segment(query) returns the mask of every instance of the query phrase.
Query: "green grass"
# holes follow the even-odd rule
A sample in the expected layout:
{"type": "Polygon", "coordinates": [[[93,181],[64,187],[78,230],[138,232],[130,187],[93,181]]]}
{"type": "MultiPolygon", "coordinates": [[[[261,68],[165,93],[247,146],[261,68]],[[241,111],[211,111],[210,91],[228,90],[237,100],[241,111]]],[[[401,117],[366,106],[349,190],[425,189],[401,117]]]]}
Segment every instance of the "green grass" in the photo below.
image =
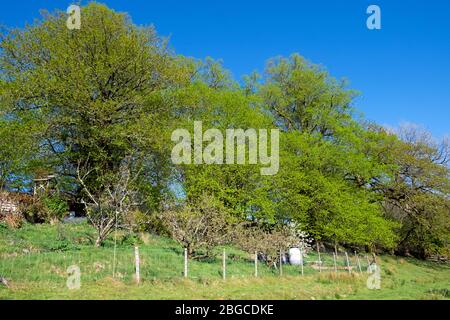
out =
{"type": "MultiPolygon", "coordinates": [[[[355,267],[351,275],[344,269],[346,257],[340,256],[338,260],[339,273],[335,275],[332,255],[322,254],[321,259],[327,268],[319,272],[311,267],[313,262],[318,260],[316,253],[309,253],[302,277],[300,267],[283,265],[283,277],[278,270],[259,264],[258,269],[258,278],[254,278],[254,265],[252,256],[235,248],[227,247],[227,279],[222,281],[222,264],[221,255],[223,248],[217,248],[216,257],[198,261],[189,260],[189,279],[183,279],[183,248],[169,238],[150,235],[139,236],[120,233],[109,238],[101,248],[94,248],[95,231],[87,224],[65,225],[26,225],[17,231],[0,224],[0,276],[8,278],[9,288],[0,285],[0,299],[449,299],[450,279],[450,269],[447,265],[389,256],[380,257],[382,273],[381,290],[369,290],[366,286],[367,272],[359,273],[355,256],[350,254],[350,264],[355,267]],[[66,288],[67,268],[72,265],[80,266],[81,273],[81,290],[70,290],[66,288]],[[141,285],[136,285],[134,281],[134,245],[139,245],[141,264],[141,285]],[[114,261],[114,244],[117,240],[116,258],[114,261]]],[[[367,267],[367,262],[363,254],[359,256],[363,272],[367,267]]]]}

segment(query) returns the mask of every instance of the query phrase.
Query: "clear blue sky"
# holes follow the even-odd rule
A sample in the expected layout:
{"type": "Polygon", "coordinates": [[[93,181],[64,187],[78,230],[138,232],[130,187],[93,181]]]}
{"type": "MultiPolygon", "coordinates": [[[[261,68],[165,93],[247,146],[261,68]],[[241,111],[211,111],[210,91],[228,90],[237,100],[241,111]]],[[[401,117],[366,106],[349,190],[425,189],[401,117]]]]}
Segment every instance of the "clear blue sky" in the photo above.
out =
{"type": "MultiPolygon", "coordinates": [[[[225,67],[231,71],[236,79],[256,69],[262,70],[267,58],[298,52],[311,61],[325,66],[334,77],[348,77],[353,88],[363,93],[357,101],[357,107],[365,113],[366,117],[385,125],[396,126],[402,122],[414,122],[424,125],[438,137],[450,133],[450,0],[339,0],[251,1],[239,0],[206,1],[134,0],[125,1],[113,0],[100,1],[118,11],[127,11],[136,24],[154,24],[161,35],[170,35],[172,45],[178,53],[199,58],[209,56],[223,59],[225,67]],[[366,8],[371,4],[380,5],[382,13],[382,30],[369,31],[366,27],[366,8]]],[[[20,1],[2,2],[0,9],[0,22],[9,26],[21,26],[39,16],[39,8],[66,10],[71,1],[52,0],[20,1]]]]}

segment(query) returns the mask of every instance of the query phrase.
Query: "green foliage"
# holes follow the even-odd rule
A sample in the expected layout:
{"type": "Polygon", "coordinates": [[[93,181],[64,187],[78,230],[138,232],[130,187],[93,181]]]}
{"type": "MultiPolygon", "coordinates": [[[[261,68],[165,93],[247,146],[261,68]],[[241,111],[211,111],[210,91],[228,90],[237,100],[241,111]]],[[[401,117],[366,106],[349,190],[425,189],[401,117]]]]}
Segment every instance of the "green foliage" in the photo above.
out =
{"type": "MultiPolygon", "coordinates": [[[[448,254],[449,238],[449,192],[448,147],[438,147],[428,138],[389,133],[374,124],[368,124],[355,113],[354,100],[356,94],[344,80],[335,80],[323,67],[312,64],[298,54],[269,60],[263,76],[256,73],[246,76],[241,86],[220,63],[210,58],[201,61],[175,54],[152,27],[137,27],[126,14],[116,12],[101,4],[91,3],[82,7],[82,29],[67,30],[65,12],[45,13],[41,20],[22,28],[2,32],[0,42],[0,189],[29,189],[30,179],[43,174],[57,173],[60,192],[77,201],[86,200],[88,189],[93,199],[105,199],[117,181],[117,173],[125,162],[131,178],[126,187],[133,191],[133,211],[128,218],[136,231],[151,230],[162,233],[169,231],[154,217],[171,202],[194,204],[205,192],[211,195],[231,218],[243,222],[280,226],[290,222],[298,223],[309,234],[321,242],[384,249],[426,257],[432,254],[448,254]],[[175,165],[170,161],[171,132],[177,128],[192,129],[194,121],[202,121],[204,128],[280,129],[280,170],[276,176],[260,176],[260,165],[175,165]]],[[[29,207],[26,216],[33,221],[62,216],[67,209],[62,199],[50,198],[29,207]]],[[[115,205],[109,205],[109,212],[114,212],[115,205]]],[[[114,221],[110,220],[108,233],[114,221]]]]}
{"type": "Polygon", "coordinates": [[[300,222],[307,232],[317,239],[360,245],[391,247],[395,245],[394,224],[383,218],[379,198],[367,186],[367,182],[383,172],[381,164],[376,162],[363,152],[369,135],[352,117],[352,109],[350,105],[354,92],[346,89],[344,82],[340,84],[319,67],[308,63],[298,55],[294,55],[289,59],[280,58],[269,62],[267,70],[268,77],[259,89],[265,104],[273,114],[284,133],[281,137],[281,155],[280,172],[271,188],[278,191],[274,197],[277,201],[279,218],[300,222]]]}
{"type": "Polygon", "coordinates": [[[59,195],[55,194],[44,196],[41,200],[45,207],[47,212],[47,221],[54,220],[52,219],[60,220],[65,217],[68,213],[69,207],[66,199],[60,197],[59,195]]]}
{"type": "Polygon", "coordinates": [[[60,221],[68,214],[69,208],[66,198],[62,197],[59,194],[55,193],[53,194],[45,194],[38,197],[24,197],[18,200],[21,204],[20,209],[21,213],[28,222],[35,223],[40,223],[47,222],[47,223],[60,221]]]}
{"type": "Polygon", "coordinates": [[[173,239],[177,241],[180,245],[187,249],[189,255],[194,254],[198,256],[201,249],[206,251],[206,256],[211,256],[211,252],[218,246],[230,243],[236,231],[236,227],[233,223],[233,219],[229,217],[226,209],[220,201],[209,195],[203,194],[199,199],[186,205],[181,208],[170,208],[164,211],[160,214],[160,218],[165,228],[173,239]]]}
{"type": "Polygon", "coordinates": [[[397,252],[404,254],[412,254],[422,258],[432,255],[449,255],[450,245],[450,201],[448,196],[450,192],[450,170],[448,166],[450,159],[449,143],[446,139],[440,143],[436,142],[429,133],[417,126],[403,126],[397,134],[400,139],[391,139],[380,145],[389,152],[379,153],[380,161],[389,164],[385,179],[378,179],[373,182],[373,188],[382,194],[386,213],[391,218],[400,222],[399,235],[400,240],[397,252]]]}
{"type": "MultiPolygon", "coordinates": [[[[101,192],[102,186],[111,179],[110,174],[119,168],[121,161],[132,152],[136,159],[145,163],[151,173],[155,166],[163,167],[159,158],[163,143],[159,138],[163,136],[164,118],[169,115],[167,90],[187,80],[189,70],[178,65],[179,60],[169,54],[164,40],[158,37],[153,28],[135,27],[126,15],[111,10],[102,5],[93,3],[82,8],[83,28],[79,30],[68,30],[65,25],[66,13],[45,14],[43,20],[24,29],[13,29],[2,37],[0,63],[3,71],[1,77],[8,80],[2,88],[7,99],[4,107],[21,120],[26,117],[44,125],[35,137],[41,144],[39,153],[55,171],[65,178],[74,177],[76,168],[81,164],[86,171],[92,171],[86,184],[94,191],[101,192]]],[[[152,184],[154,177],[141,176],[152,184]]]]}

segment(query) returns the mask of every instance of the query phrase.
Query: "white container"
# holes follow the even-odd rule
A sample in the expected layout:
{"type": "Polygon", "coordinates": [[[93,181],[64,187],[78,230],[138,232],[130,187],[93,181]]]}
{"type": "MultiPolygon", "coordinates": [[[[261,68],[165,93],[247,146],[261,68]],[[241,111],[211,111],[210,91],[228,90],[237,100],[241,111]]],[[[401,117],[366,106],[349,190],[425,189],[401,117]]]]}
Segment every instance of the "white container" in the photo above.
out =
{"type": "Polygon", "coordinates": [[[299,248],[293,248],[289,249],[289,258],[290,264],[295,265],[302,265],[303,263],[303,258],[301,252],[299,248]]]}

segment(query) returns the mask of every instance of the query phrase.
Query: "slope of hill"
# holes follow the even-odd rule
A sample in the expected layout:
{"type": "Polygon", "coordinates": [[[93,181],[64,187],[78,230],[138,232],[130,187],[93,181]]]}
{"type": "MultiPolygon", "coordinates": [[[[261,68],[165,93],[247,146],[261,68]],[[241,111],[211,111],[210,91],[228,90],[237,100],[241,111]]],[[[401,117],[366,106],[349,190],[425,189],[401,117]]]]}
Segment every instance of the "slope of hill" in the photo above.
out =
{"type": "Polygon", "coordinates": [[[0,285],[0,299],[450,299],[450,265],[389,256],[378,257],[381,268],[381,290],[371,290],[367,289],[367,264],[364,254],[350,256],[351,273],[345,268],[346,262],[343,256],[338,258],[335,270],[332,255],[322,254],[323,265],[320,272],[315,265],[318,259],[315,253],[308,254],[303,271],[297,266],[283,265],[282,271],[259,264],[257,278],[252,256],[235,248],[217,248],[217,257],[208,259],[196,260],[190,259],[188,263],[188,278],[183,277],[184,264],[183,249],[170,239],[147,234],[135,235],[118,234],[111,236],[102,248],[93,248],[94,230],[85,224],[27,225],[15,231],[0,224],[0,276],[7,280],[8,286],[0,285]],[[68,273],[68,266],[77,266],[80,271],[80,290],[67,289],[67,281],[73,274],[68,273]],[[134,280],[134,245],[139,246],[141,265],[141,282],[138,286],[134,280]],[[223,280],[223,249],[226,251],[226,280],[223,280]],[[118,247],[114,251],[114,242],[118,247]]]}

